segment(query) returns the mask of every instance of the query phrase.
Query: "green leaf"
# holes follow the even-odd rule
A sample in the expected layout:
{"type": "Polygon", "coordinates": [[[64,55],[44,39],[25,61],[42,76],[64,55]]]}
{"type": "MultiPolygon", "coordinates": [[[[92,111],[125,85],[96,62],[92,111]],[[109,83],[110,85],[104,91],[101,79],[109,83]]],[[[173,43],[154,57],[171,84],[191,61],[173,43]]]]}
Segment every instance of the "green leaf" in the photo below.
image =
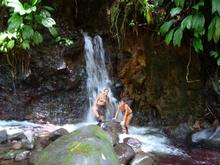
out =
{"type": "Polygon", "coordinates": [[[177,6],[183,8],[184,6],[185,0],[174,0],[176,5],[177,6]]]}
{"type": "Polygon", "coordinates": [[[51,18],[50,17],[42,19],[42,25],[48,28],[49,28],[56,24],[56,22],[51,18]]]}
{"type": "Polygon", "coordinates": [[[43,18],[50,18],[51,16],[50,12],[49,12],[46,10],[42,9],[40,13],[40,16],[43,18]]]}
{"type": "Polygon", "coordinates": [[[164,23],[160,28],[160,32],[163,34],[168,32],[170,28],[174,23],[175,22],[177,22],[173,19],[169,21],[164,23]]]}
{"type": "Polygon", "coordinates": [[[33,26],[28,25],[24,25],[22,28],[22,35],[23,39],[26,39],[24,40],[29,39],[33,36],[34,33],[34,31],[32,27],[33,26]]]}
{"type": "Polygon", "coordinates": [[[193,46],[196,52],[203,51],[203,47],[202,40],[199,38],[193,38],[193,46]]]}
{"type": "Polygon", "coordinates": [[[54,11],[54,9],[52,7],[48,6],[44,6],[45,9],[49,11],[54,11]]]}
{"type": "Polygon", "coordinates": [[[29,49],[30,47],[29,41],[28,40],[24,40],[26,41],[23,41],[21,45],[23,49],[29,49]]]}
{"type": "Polygon", "coordinates": [[[37,45],[43,42],[43,38],[41,34],[39,32],[35,31],[33,36],[33,40],[36,45],[37,45]]]}
{"type": "Polygon", "coordinates": [[[193,14],[192,23],[192,28],[196,30],[200,30],[204,28],[205,22],[205,18],[203,14],[199,13],[198,13],[194,15],[193,14]]]}
{"type": "Polygon", "coordinates": [[[23,20],[22,16],[19,15],[15,13],[16,14],[14,14],[9,18],[8,23],[8,30],[11,31],[16,31],[14,30],[19,29],[23,22],[23,20]]]}
{"type": "Polygon", "coordinates": [[[182,9],[178,7],[174,8],[172,8],[170,12],[171,17],[172,17],[178,14],[182,11],[182,9]]]}
{"type": "Polygon", "coordinates": [[[215,58],[219,57],[219,53],[216,51],[211,51],[209,52],[210,56],[211,56],[215,58]]]}
{"type": "Polygon", "coordinates": [[[217,61],[217,65],[220,66],[220,58],[218,58],[217,61]]]}
{"type": "Polygon", "coordinates": [[[212,0],[212,13],[218,12],[219,16],[220,14],[220,1],[218,0],[212,0]]]}
{"type": "Polygon", "coordinates": [[[220,35],[220,17],[217,17],[215,26],[215,30],[213,38],[215,43],[217,43],[219,41],[220,35]]]}
{"type": "Polygon", "coordinates": [[[34,16],[34,20],[37,22],[35,23],[42,24],[42,21],[43,17],[41,15],[37,14],[35,15],[34,16]]]}
{"type": "Polygon", "coordinates": [[[49,31],[53,37],[57,37],[58,36],[58,32],[56,28],[55,27],[51,27],[47,29],[49,29],[49,31]]]}
{"type": "Polygon", "coordinates": [[[30,14],[26,16],[25,15],[24,19],[27,20],[31,21],[32,19],[32,15],[30,14]]]}
{"type": "Polygon", "coordinates": [[[173,29],[167,33],[165,39],[166,46],[167,45],[169,45],[173,37],[174,29],[173,29]]]}
{"type": "Polygon", "coordinates": [[[22,3],[18,0],[6,0],[6,6],[13,8],[13,9],[15,13],[19,13],[20,15],[24,15],[25,13],[24,7],[23,7],[22,3]]]}
{"type": "Polygon", "coordinates": [[[181,28],[184,29],[187,27],[187,29],[191,29],[192,21],[192,15],[188,15],[190,16],[185,17],[181,23],[181,28]]]}
{"type": "Polygon", "coordinates": [[[12,49],[14,47],[15,43],[15,41],[14,40],[10,40],[7,44],[7,48],[12,49]]]}
{"type": "Polygon", "coordinates": [[[201,1],[196,4],[197,5],[192,6],[193,9],[198,10],[199,10],[199,8],[204,6],[204,1],[201,1]]]}
{"type": "Polygon", "coordinates": [[[153,20],[152,17],[153,19],[152,14],[152,10],[150,8],[146,8],[148,9],[145,9],[144,15],[146,19],[148,24],[151,24],[153,20]]]}
{"type": "Polygon", "coordinates": [[[0,43],[1,45],[3,41],[7,38],[7,34],[5,33],[0,33],[0,43]]]}
{"type": "Polygon", "coordinates": [[[208,41],[211,41],[212,40],[215,33],[216,23],[217,19],[217,15],[216,17],[212,18],[211,22],[208,28],[208,41]]]}
{"type": "Polygon", "coordinates": [[[38,2],[40,0],[32,0],[32,6],[35,6],[38,2]]]}
{"type": "Polygon", "coordinates": [[[174,46],[176,46],[180,47],[182,38],[183,36],[183,30],[180,28],[178,28],[175,32],[174,34],[173,41],[174,46]]]}

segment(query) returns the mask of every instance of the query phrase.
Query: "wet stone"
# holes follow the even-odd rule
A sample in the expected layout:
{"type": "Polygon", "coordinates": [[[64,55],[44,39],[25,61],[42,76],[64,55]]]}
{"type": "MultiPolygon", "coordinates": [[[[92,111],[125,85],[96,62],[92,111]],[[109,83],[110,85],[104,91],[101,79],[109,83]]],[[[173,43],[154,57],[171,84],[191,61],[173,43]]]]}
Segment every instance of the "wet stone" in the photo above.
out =
{"type": "Polygon", "coordinates": [[[0,144],[3,143],[5,143],[7,140],[7,135],[8,137],[7,132],[6,130],[1,130],[0,133],[0,144]]]}
{"type": "Polygon", "coordinates": [[[17,154],[15,158],[15,160],[19,161],[24,160],[29,158],[30,152],[31,151],[24,151],[22,152],[17,154]]]}
{"type": "Polygon", "coordinates": [[[8,136],[8,140],[12,141],[15,140],[19,140],[26,139],[26,137],[23,132],[18,132],[20,133],[16,133],[8,136]]]}
{"type": "Polygon", "coordinates": [[[67,130],[63,128],[61,128],[59,129],[54,131],[49,134],[49,140],[54,141],[58,138],[64,135],[65,135],[69,134],[67,130]]]}
{"type": "Polygon", "coordinates": [[[123,143],[121,143],[117,144],[114,148],[115,152],[117,155],[121,164],[126,164],[130,163],[135,156],[135,153],[133,149],[127,144],[123,143]]]}
{"type": "Polygon", "coordinates": [[[142,143],[137,139],[133,138],[126,138],[122,141],[125,143],[132,147],[132,148],[135,152],[136,153],[141,151],[141,147],[142,143]]]}

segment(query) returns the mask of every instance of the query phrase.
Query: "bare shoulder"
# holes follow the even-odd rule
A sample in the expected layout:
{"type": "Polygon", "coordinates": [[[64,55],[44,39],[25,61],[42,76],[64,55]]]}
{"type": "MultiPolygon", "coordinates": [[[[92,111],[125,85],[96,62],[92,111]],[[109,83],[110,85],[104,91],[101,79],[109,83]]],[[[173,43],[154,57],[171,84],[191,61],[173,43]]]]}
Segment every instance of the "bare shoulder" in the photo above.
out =
{"type": "Polygon", "coordinates": [[[132,111],[132,110],[129,105],[126,104],[126,108],[127,110],[132,111]]]}

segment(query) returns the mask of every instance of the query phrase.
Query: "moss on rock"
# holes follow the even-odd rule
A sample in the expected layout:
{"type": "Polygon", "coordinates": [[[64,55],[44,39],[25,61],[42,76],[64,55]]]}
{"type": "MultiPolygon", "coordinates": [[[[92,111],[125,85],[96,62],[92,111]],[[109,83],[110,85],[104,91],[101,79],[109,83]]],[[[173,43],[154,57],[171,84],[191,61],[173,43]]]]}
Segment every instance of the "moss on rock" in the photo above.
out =
{"type": "Polygon", "coordinates": [[[75,131],[68,135],[62,137],[52,143],[41,152],[37,154],[33,157],[33,163],[36,165],[61,165],[59,164],[65,165],[80,164],[87,165],[85,164],[92,165],[106,164],[109,165],[116,165],[120,163],[114,152],[111,144],[107,135],[102,129],[97,126],[92,126],[87,126],[79,129],[75,131]]]}

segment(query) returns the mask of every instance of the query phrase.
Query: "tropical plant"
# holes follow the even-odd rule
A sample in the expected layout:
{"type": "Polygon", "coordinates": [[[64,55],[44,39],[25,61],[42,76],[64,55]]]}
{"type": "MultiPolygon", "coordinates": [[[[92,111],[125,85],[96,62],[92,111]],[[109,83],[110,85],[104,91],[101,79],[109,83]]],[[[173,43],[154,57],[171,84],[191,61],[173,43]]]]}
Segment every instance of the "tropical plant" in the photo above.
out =
{"type": "MultiPolygon", "coordinates": [[[[65,39],[59,36],[58,37],[58,33],[55,20],[51,17],[51,13],[54,9],[49,6],[45,6],[41,5],[41,0],[31,0],[27,1],[11,0],[1,0],[0,5],[9,9],[9,16],[7,24],[7,29],[0,33],[0,52],[7,52],[15,48],[29,49],[32,46],[38,45],[43,42],[43,36],[41,32],[42,27],[45,27],[50,33],[58,42],[65,39]]],[[[72,44],[72,42],[68,41],[68,44],[72,44]]]]}
{"type": "Polygon", "coordinates": [[[120,48],[120,36],[124,37],[126,32],[126,28],[128,27],[132,27],[136,33],[139,33],[137,29],[140,23],[141,23],[139,17],[143,17],[145,21],[149,25],[153,23],[153,12],[155,8],[161,0],[157,0],[153,1],[153,3],[148,0],[123,0],[119,1],[115,1],[112,6],[111,9],[111,23],[110,30],[112,33],[116,33],[117,38],[119,46],[120,48]]]}
{"type": "Polygon", "coordinates": [[[210,55],[217,59],[217,64],[220,65],[220,55],[217,50],[217,44],[219,44],[220,34],[220,1],[218,0],[204,1],[206,0],[192,0],[188,1],[182,0],[172,0],[170,6],[172,6],[169,11],[167,16],[168,18],[166,22],[160,27],[160,32],[165,35],[165,42],[168,46],[172,43],[175,47],[176,46],[180,47],[183,39],[186,32],[190,32],[191,36],[190,37],[190,43],[192,40],[192,46],[195,52],[203,52],[205,44],[210,44],[213,50],[209,50],[210,55]],[[209,11],[209,5],[212,8],[209,11]]]}
{"type": "Polygon", "coordinates": [[[55,20],[51,17],[51,13],[54,9],[52,7],[43,5],[42,4],[41,0],[0,0],[0,9],[4,9],[5,13],[4,19],[8,22],[5,24],[1,25],[2,32],[0,32],[0,54],[4,54],[3,59],[5,59],[4,65],[8,70],[10,74],[14,91],[15,91],[15,83],[18,78],[23,79],[27,77],[30,73],[30,62],[31,57],[29,51],[25,51],[34,46],[40,45],[43,41],[43,36],[42,32],[48,30],[55,42],[60,44],[69,45],[73,44],[73,41],[59,36],[55,20]]]}

